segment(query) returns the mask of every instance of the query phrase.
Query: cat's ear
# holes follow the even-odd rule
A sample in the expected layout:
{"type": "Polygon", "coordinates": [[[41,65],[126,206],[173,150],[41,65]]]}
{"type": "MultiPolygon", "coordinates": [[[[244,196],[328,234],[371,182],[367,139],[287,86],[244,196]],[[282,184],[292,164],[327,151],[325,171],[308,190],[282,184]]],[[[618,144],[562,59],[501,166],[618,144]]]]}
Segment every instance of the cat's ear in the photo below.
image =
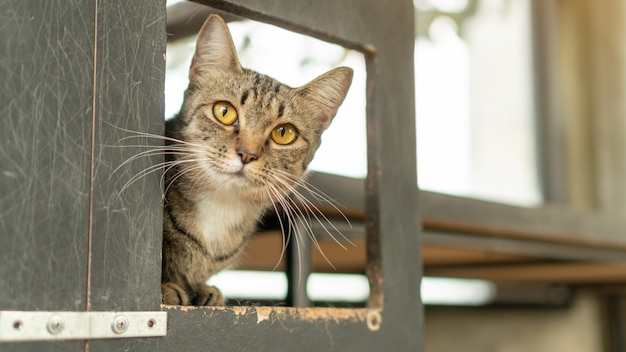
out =
{"type": "Polygon", "coordinates": [[[196,50],[193,58],[189,75],[192,82],[198,77],[208,70],[218,70],[244,72],[239,62],[234,44],[231,35],[225,22],[220,16],[213,14],[208,17],[198,35],[196,45],[196,50]]]}
{"type": "Polygon", "coordinates": [[[317,117],[321,130],[325,130],[329,125],[343,101],[351,84],[353,75],[353,69],[346,67],[339,67],[325,73],[303,86],[297,89],[297,94],[305,98],[310,103],[315,104],[315,108],[319,113],[317,117]]]}

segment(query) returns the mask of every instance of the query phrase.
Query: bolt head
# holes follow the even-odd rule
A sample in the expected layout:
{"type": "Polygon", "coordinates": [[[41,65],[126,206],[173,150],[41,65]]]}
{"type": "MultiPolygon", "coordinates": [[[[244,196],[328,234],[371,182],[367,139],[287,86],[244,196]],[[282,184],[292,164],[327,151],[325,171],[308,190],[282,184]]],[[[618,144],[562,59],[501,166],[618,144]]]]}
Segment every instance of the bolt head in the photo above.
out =
{"type": "Polygon", "coordinates": [[[47,329],[50,334],[56,335],[60,333],[64,330],[65,327],[64,320],[60,315],[53,315],[49,320],[47,324],[47,329]]]}
{"type": "Polygon", "coordinates": [[[119,334],[123,333],[128,330],[129,323],[126,317],[122,315],[117,315],[113,320],[111,327],[113,332],[117,334],[119,334]]]}

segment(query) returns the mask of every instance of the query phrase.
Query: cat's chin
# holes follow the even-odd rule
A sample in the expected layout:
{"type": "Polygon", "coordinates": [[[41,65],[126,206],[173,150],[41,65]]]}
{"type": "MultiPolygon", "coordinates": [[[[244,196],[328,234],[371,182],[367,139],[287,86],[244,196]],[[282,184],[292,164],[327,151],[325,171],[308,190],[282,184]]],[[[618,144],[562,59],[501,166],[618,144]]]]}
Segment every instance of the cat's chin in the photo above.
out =
{"type": "Polygon", "coordinates": [[[215,176],[219,175],[220,181],[224,181],[227,182],[232,180],[236,180],[236,182],[242,182],[251,181],[250,172],[249,167],[248,167],[240,162],[225,162],[218,168],[214,170],[211,166],[207,166],[207,171],[210,176],[215,176]]]}
{"type": "Polygon", "coordinates": [[[219,170],[221,171],[214,171],[209,174],[209,178],[212,180],[211,184],[215,186],[216,190],[227,190],[230,192],[242,192],[246,190],[252,190],[256,193],[258,187],[260,190],[259,184],[249,172],[243,168],[236,171],[219,170]]]}
{"type": "Polygon", "coordinates": [[[247,181],[248,177],[245,170],[243,168],[237,171],[231,172],[228,174],[231,175],[233,177],[235,177],[245,179],[246,179],[247,181]]]}
{"type": "Polygon", "coordinates": [[[233,171],[227,170],[221,172],[221,173],[226,182],[231,182],[237,185],[249,185],[252,181],[249,176],[247,171],[243,168],[233,171]]]}

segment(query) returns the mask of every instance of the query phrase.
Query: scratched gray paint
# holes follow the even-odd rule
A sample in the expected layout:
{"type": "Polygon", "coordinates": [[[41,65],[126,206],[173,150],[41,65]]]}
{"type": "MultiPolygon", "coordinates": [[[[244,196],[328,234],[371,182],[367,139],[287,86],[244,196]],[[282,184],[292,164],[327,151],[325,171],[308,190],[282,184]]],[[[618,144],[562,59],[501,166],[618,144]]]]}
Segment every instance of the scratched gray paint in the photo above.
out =
{"type": "Polygon", "coordinates": [[[160,172],[152,173],[123,189],[127,181],[144,170],[163,161],[163,155],[139,158],[115,170],[134,155],[149,150],[148,145],[163,145],[163,140],[146,138],[129,138],[141,133],[151,133],[160,137],[164,131],[164,106],[163,102],[165,71],[165,1],[143,0],[134,0],[130,6],[127,1],[100,1],[98,11],[98,28],[96,106],[96,130],[94,180],[94,198],[91,309],[96,310],[157,310],[160,306],[160,279],[154,272],[161,268],[160,255],[162,235],[162,220],[160,172]]]}
{"type": "Polygon", "coordinates": [[[0,113],[2,124],[0,131],[0,232],[3,244],[0,249],[0,309],[32,308],[45,309],[84,309],[86,274],[85,270],[86,244],[89,161],[90,118],[92,31],[89,26],[91,13],[78,6],[74,9],[72,4],[60,5],[62,1],[46,2],[34,9],[19,1],[1,2],[0,55],[0,113]],[[72,27],[48,18],[57,18],[61,12],[72,27]],[[41,292],[31,297],[23,293],[35,287],[41,292]]]}
{"type": "MultiPolygon", "coordinates": [[[[146,151],[148,147],[129,147],[136,145],[163,145],[163,140],[140,138],[124,139],[135,134],[121,129],[162,135],[164,131],[164,106],[163,102],[165,71],[165,1],[144,0],[140,1],[133,0],[132,4],[126,1],[100,1],[98,12],[98,34],[96,124],[96,156],[94,186],[94,231],[93,236],[91,310],[160,310],[160,255],[162,239],[162,214],[159,172],[150,174],[122,190],[128,180],[150,166],[163,162],[163,155],[138,159],[113,173],[117,167],[136,154],[146,151]]],[[[115,341],[90,341],[89,351],[154,350],[155,339],[127,339],[115,341]]]]}
{"type": "MultiPolygon", "coordinates": [[[[44,1],[35,3],[17,0],[0,2],[0,289],[0,310],[20,309],[29,310],[82,310],[85,306],[85,297],[89,188],[90,138],[93,36],[93,8],[90,1],[44,1]]],[[[54,351],[77,350],[83,347],[81,341],[51,345],[38,343],[1,345],[0,350],[39,351],[54,351]]]]}

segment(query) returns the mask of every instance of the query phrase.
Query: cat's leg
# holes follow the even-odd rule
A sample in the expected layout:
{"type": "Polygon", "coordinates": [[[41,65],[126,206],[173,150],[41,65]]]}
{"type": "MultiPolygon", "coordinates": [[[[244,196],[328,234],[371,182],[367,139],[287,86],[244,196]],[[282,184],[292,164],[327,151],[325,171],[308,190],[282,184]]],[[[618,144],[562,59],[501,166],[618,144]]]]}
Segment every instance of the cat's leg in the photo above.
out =
{"type": "Polygon", "coordinates": [[[191,304],[197,306],[224,306],[224,297],[221,292],[217,287],[213,286],[209,286],[203,283],[192,285],[193,296],[191,299],[191,304]]]}
{"type": "Polygon", "coordinates": [[[171,282],[166,282],[161,284],[162,302],[167,305],[190,305],[190,299],[188,295],[182,287],[175,283],[171,282]]]}

